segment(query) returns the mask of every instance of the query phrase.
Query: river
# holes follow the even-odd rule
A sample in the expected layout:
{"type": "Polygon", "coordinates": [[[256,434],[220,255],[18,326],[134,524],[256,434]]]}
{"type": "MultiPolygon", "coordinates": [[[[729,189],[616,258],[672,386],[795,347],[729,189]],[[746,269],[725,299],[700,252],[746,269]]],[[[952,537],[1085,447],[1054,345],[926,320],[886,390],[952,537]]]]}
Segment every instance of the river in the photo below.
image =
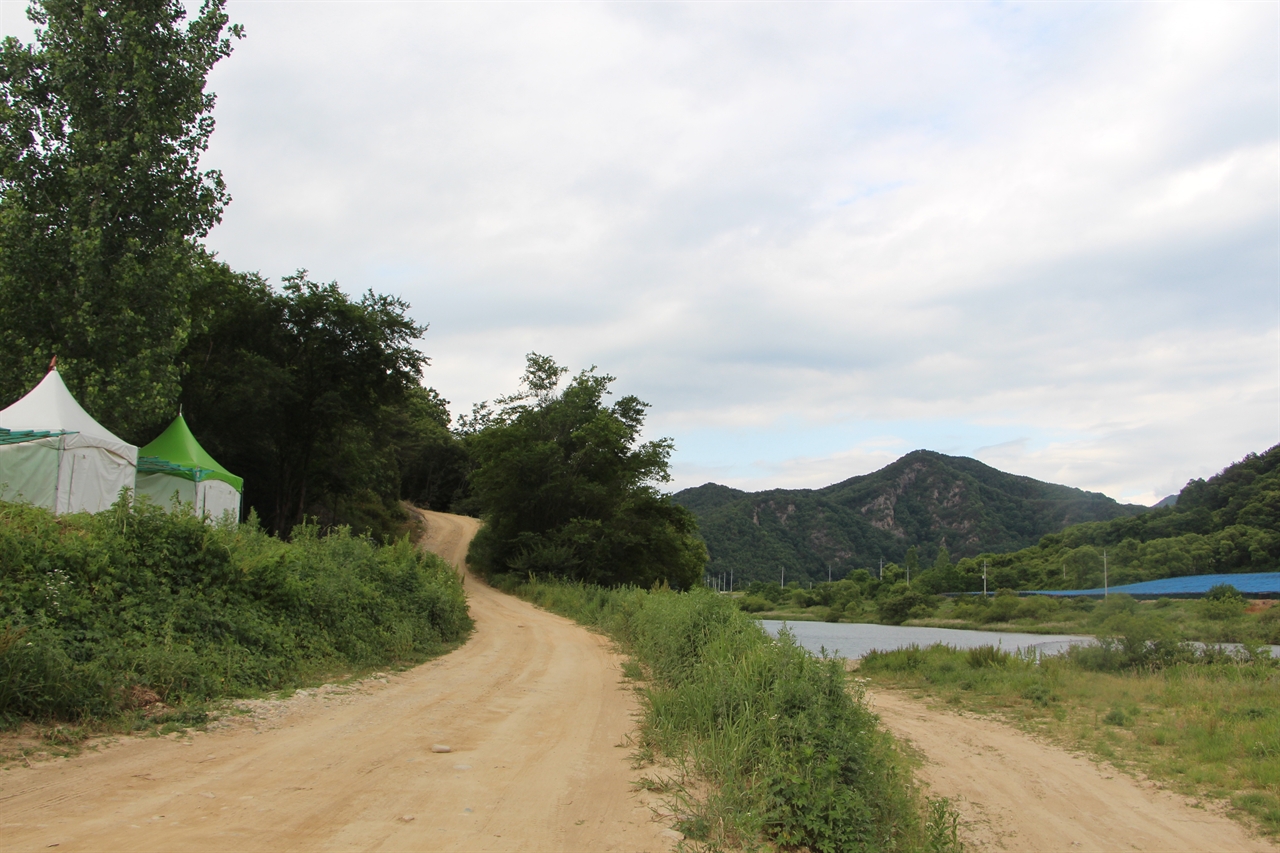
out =
{"type": "Polygon", "coordinates": [[[775,637],[784,624],[804,648],[817,654],[823,647],[829,653],[852,659],[860,658],[872,650],[886,651],[913,645],[924,647],[940,643],[960,649],[967,649],[985,645],[997,646],[1009,651],[1033,648],[1042,654],[1059,654],[1073,644],[1092,643],[1093,637],[1075,635],[1035,634],[867,624],[828,623],[803,621],[789,622],[762,620],[764,629],[775,637]]]}

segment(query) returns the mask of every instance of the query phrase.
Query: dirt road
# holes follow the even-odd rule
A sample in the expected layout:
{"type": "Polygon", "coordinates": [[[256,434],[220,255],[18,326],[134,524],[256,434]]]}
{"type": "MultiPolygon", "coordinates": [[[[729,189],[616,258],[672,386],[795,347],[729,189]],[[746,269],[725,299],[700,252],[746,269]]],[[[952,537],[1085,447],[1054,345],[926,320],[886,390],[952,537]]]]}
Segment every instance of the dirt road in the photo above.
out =
{"type": "Polygon", "coordinates": [[[870,695],[871,705],[891,732],[914,743],[926,759],[920,774],[933,796],[951,797],[962,815],[962,837],[970,850],[1045,853],[1049,851],[1148,851],[1197,853],[1236,852],[1276,853],[1277,847],[1249,835],[1239,824],[1211,810],[1192,807],[1185,798],[1142,784],[1123,774],[1047,744],[1000,722],[932,708],[899,692],[877,691],[870,695]]]}
{"type": "MultiPolygon", "coordinates": [[[[356,690],[308,691],[222,730],[176,739],[126,738],[95,753],[27,766],[13,763],[0,773],[0,850],[22,850],[239,851],[267,850],[456,851],[658,851],[672,848],[676,836],[652,818],[649,801],[632,791],[628,749],[619,747],[633,727],[634,695],[620,683],[620,662],[602,638],[468,578],[466,585],[477,633],[462,649],[413,670],[366,683],[356,690]],[[451,753],[432,752],[433,745],[448,745],[451,753]]],[[[477,524],[473,519],[426,512],[428,547],[460,566],[477,524]]]]}

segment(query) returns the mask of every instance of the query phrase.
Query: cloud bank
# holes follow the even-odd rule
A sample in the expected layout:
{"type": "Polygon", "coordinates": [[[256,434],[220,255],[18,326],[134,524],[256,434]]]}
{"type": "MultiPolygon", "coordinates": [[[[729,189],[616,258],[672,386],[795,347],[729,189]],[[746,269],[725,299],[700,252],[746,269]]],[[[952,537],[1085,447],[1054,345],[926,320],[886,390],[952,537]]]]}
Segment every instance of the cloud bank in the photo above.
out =
{"type": "Polygon", "coordinates": [[[1148,503],[1280,439],[1280,97],[1276,4],[652,4],[467,4],[230,0],[229,11],[249,35],[214,73],[218,127],[206,163],[222,169],[235,200],[209,242],[233,266],[277,277],[302,266],[355,292],[369,288],[404,295],[431,329],[423,345],[434,361],[425,378],[462,410],[513,389],[529,350],[618,375],[617,389],[652,402],[650,432],[676,438],[676,488],[713,480],[743,487],[819,486],[874,469],[917,447],[975,456],[1002,469],[1148,503]]]}

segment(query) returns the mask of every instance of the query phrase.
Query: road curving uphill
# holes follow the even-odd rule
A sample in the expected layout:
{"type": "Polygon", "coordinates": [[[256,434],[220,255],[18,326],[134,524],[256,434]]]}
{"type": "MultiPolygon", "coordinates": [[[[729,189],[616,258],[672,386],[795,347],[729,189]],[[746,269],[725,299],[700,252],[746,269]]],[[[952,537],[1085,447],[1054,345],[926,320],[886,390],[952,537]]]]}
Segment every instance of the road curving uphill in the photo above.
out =
{"type": "MultiPolygon", "coordinates": [[[[635,695],[621,683],[620,660],[603,638],[469,578],[466,586],[476,633],[464,647],[420,667],[353,687],[301,692],[289,701],[253,704],[254,712],[208,732],[173,738],[129,738],[75,758],[10,767],[0,775],[0,832],[5,852],[27,850],[221,851],[225,850],[668,851],[678,836],[654,818],[654,801],[631,788],[635,777],[624,742],[634,726],[635,695]]],[[[478,521],[460,516],[422,512],[428,530],[423,544],[461,568],[478,521]]]]}

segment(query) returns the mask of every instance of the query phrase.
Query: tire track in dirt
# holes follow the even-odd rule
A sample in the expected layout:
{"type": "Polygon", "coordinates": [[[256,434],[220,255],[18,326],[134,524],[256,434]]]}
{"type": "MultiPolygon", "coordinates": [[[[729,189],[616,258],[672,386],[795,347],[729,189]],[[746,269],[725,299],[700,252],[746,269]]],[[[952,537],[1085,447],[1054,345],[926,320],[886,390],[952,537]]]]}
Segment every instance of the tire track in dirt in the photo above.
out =
{"type": "MultiPolygon", "coordinates": [[[[476,632],[464,647],[412,670],[343,689],[305,691],[272,706],[270,714],[183,739],[129,738],[73,758],[7,767],[0,776],[0,844],[6,852],[57,847],[61,850],[211,851],[216,850],[667,851],[679,836],[653,819],[653,798],[633,790],[628,748],[619,748],[634,727],[635,697],[621,682],[620,661],[605,639],[464,576],[476,632]],[[431,751],[434,743],[452,747],[447,755],[431,751]]],[[[460,567],[479,522],[464,517],[424,512],[426,546],[460,567]]]]}

